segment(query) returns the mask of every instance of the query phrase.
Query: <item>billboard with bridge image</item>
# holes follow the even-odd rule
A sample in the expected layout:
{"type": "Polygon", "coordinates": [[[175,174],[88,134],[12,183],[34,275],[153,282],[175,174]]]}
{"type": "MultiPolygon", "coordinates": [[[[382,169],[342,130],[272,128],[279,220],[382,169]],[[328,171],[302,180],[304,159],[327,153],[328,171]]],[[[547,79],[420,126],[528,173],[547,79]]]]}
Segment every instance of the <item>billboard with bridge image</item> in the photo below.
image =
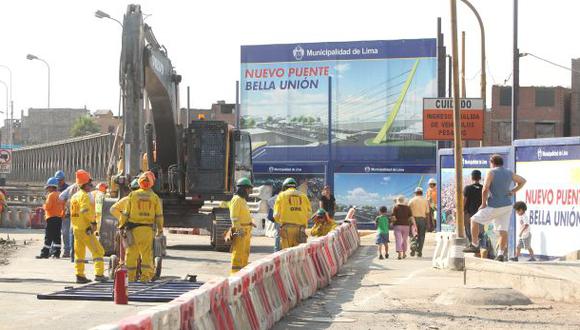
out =
{"type": "Polygon", "coordinates": [[[241,46],[241,126],[249,131],[256,147],[302,146],[309,147],[328,145],[329,134],[333,143],[334,159],[350,161],[380,159],[380,155],[388,154],[394,148],[406,147],[435,149],[432,142],[422,141],[422,98],[436,96],[437,63],[435,39],[415,39],[407,40],[311,43],[274,45],[241,46]],[[329,112],[332,124],[329,131],[329,112]],[[357,149],[355,157],[352,149],[357,149]]]}

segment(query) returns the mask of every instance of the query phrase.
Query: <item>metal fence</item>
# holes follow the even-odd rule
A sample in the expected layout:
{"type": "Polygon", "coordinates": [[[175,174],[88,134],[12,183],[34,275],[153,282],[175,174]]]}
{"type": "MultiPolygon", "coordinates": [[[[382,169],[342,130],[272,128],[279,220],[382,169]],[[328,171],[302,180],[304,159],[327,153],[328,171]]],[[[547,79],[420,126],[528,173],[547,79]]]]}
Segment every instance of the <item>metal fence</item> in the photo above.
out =
{"type": "Polygon", "coordinates": [[[43,183],[58,170],[64,170],[68,181],[74,181],[74,173],[79,169],[84,169],[90,172],[95,181],[103,181],[106,177],[107,168],[114,140],[114,135],[98,133],[81,137],[50,143],[27,147],[14,150],[12,154],[12,169],[11,173],[7,175],[8,182],[31,183],[43,183]]]}

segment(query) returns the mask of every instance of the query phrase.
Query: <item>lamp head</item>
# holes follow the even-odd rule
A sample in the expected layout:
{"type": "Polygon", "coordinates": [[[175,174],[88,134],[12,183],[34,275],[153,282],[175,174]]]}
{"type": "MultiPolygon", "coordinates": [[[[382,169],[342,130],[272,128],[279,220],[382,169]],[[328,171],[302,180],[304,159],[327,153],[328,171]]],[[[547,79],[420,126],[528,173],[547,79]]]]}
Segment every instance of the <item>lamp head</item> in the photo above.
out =
{"type": "Polygon", "coordinates": [[[110,18],[110,15],[100,10],[97,10],[95,13],[95,17],[100,18],[110,18]]]}
{"type": "Polygon", "coordinates": [[[34,55],[30,54],[29,54],[25,57],[29,60],[39,59],[38,58],[38,57],[34,55]]]}

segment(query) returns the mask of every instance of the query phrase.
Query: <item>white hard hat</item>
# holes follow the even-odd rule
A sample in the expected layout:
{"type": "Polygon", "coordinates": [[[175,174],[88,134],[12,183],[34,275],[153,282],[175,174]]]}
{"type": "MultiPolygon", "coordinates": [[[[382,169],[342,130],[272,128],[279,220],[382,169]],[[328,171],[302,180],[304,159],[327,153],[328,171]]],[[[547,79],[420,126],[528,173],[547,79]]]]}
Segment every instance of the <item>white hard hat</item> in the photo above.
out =
{"type": "Polygon", "coordinates": [[[430,178],[428,182],[428,184],[436,184],[436,180],[434,178],[430,178]]]}
{"type": "Polygon", "coordinates": [[[421,192],[422,194],[423,190],[421,187],[418,187],[415,189],[415,193],[421,192]]]}

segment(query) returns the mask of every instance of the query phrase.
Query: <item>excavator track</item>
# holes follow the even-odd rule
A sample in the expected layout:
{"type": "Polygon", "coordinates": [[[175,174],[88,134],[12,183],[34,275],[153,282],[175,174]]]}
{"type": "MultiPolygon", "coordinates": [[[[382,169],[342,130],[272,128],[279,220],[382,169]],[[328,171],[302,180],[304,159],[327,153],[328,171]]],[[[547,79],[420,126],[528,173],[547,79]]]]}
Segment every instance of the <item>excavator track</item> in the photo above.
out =
{"type": "Polygon", "coordinates": [[[229,215],[229,210],[225,208],[216,208],[212,210],[212,223],[211,240],[214,247],[215,251],[226,252],[230,252],[231,243],[225,242],[224,238],[224,234],[228,231],[231,226],[231,221],[229,215]]]}

